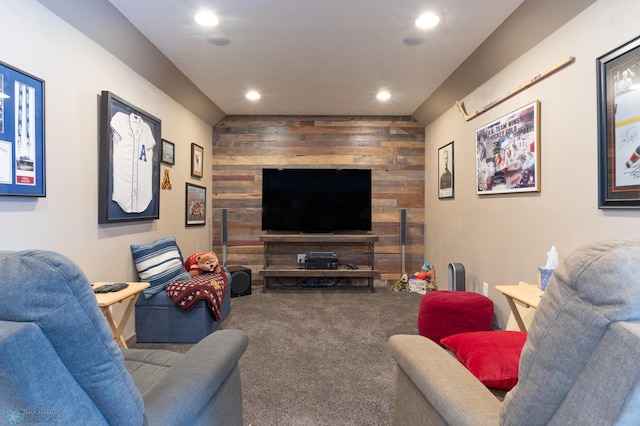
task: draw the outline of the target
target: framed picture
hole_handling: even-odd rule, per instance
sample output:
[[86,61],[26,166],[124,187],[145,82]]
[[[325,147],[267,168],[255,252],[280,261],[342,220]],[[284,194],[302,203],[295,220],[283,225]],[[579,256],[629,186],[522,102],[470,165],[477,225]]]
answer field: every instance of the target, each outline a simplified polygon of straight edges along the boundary
[[167,140],[162,139],[162,147],[161,162],[164,164],[171,165],[175,165],[175,144]]
[[640,209],[640,135],[640,38],[637,38],[597,59],[598,101],[598,151],[599,173],[599,208]]
[[453,151],[454,143],[453,141],[438,149],[438,198],[454,198],[454,176],[453,172],[454,168],[454,149]]
[[516,110],[476,130],[476,193],[480,195],[527,192],[540,192],[540,135],[539,114],[540,104],[538,100]]
[[192,226],[204,226],[206,223],[206,189],[205,187],[189,183],[186,183],[186,192],[185,203],[186,207],[185,214],[186,219],[185,224],[187,227]]
[[44,93],[44,81],[4,63],[0,62],[0,195],[45,197]]
[[160,147],[161,123],[159,119],[137,108],[110,92],[103,90],[101,98],[99,164],[99,180],[98,223],[105,223],[159,219]]
[[204,152],[202,147],[192,142],[191,147],[191,176],[196,177],[203,177],[203,168]]

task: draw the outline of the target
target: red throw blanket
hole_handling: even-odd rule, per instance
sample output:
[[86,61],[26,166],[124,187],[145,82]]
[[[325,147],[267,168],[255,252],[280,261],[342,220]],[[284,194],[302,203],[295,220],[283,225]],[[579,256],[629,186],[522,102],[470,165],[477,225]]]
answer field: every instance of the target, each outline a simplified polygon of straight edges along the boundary
[[219,321],[221,317],[221,312],[222,304],[227,287],[228,279],[226,274],[204,273],[193,277],[189,280],[184,280],[173,282],[166,287],[166,291],[176,305],[184,311],[188,311],[192,308],[201,300],[205,300],[212,313],[215,320]]

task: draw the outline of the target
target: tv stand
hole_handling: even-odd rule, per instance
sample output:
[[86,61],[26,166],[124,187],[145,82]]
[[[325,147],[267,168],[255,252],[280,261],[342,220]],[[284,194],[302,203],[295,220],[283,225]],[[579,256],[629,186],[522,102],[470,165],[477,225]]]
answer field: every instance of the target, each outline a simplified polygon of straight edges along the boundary
[[[367,286],[343,286],[333,285],[328,288],[352,289],[358,287],[368,288],[370,291],[374,291],[373,280],[380,277],[380,272],[374,269],[374,246],[378,239],[377,235],[367,234],[286,234],[274,233],[261,235],[260,239],[263,243],[264,251],[264,268],[259,272],[263,279],[263,293],[272,288],[292,288],[285,286],[279,286],[275,287],[270,285],[270,279],[281,278],[296,278],[303,279],[307,278],[328,279],[352,279],[363,278],[367,280]],[[337,245],[367,245],[367,265],[359,265],[359,269],[351,269],[343,267],[336,269],[303,269],[296,267],[271,264],[271,249],[274,244],[293,244],[295,243],[323,245],[328,244],[332,246]],[[322,288],[326,286],[309,285],[308,288]],[[295,254],[290,254],[293,259]]]

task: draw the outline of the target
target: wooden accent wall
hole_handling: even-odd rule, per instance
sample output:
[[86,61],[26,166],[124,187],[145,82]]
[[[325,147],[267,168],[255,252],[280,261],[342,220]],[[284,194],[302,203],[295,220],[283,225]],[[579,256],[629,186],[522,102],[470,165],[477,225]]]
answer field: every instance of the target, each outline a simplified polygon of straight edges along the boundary
[[[424,158],[425,154],[424,127],[409,117],[384,117],[228,116],[215,126],[213,131],[212,164],[213,249],[222,257],[220,221],[222,208],[228,208],[229,242],[227,249],[227,264],[251,267],[253,285],[262,284],[258,274],[263,264],[263,246],[260,241],[261,229],[262,168],[364,168],[372,170],[372,232],[380,237],[375,247],[375,266],[381,273],[381,279],[392,285],[401,276],[400,209],[406,208],[408,220],[408,240],[405,249],[405,264],[409,273],[420,269],[424,261]],[[295,264],[295,254],[321,250],[334,251],[329,247],[299,247],[291,247],[292,264]]]

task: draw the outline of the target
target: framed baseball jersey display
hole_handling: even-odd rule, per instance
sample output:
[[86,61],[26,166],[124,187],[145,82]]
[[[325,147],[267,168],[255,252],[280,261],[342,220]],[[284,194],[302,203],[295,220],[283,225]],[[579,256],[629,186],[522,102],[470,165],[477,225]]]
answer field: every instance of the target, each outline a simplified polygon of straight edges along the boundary
[[25,73],[6,64],[0,62],[0,195],[34,196],[45,197],[45,160],[44,137],[44,81]]
[[159,218],[160,154],[161,148],[161,120],[129,104],[111,92],[103,91],[101,101],[99,189],[99,214],[98,223],[107,223],[140,220],[151,220]]

